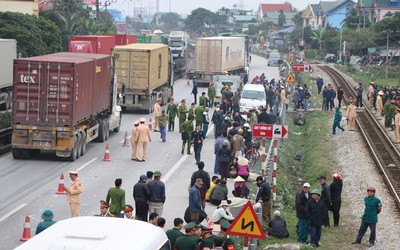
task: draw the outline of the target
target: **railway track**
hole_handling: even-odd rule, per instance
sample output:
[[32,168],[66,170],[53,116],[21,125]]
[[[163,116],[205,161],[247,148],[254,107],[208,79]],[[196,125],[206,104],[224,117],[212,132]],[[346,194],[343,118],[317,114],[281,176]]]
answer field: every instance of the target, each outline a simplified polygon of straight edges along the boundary
[[[400,153],[399,151],[375,118],[373,113],[367,108],[360,111],[358,109],[356,123],[371,153],[373,158],[396,202],[398,207],[400,208]],[[341,74],[337,71],[328,66],[317,66],[333,78],[337,85],[342,87],[346,97],[355,96],[356,94],[353,88]],[[369,107],[365,104],[364,102],[364,107]]]

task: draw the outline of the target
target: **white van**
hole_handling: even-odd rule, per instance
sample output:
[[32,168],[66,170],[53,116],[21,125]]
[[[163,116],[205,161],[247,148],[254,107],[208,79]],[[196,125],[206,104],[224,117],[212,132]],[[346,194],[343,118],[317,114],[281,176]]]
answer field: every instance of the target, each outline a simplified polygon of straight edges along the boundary
[[144,221],[105,217],[94,217],[77,217],[59,221],[39,234],[35,236],[15,249],[20,250],[99,250],[122,249],[159,250],[171,250],[170,243],[165,233],[162,229]]
[[247,112],[251,109],[253,109],[253,107],[266,106],[266,95],[264,87],[262,84],[245,84],[241,94],[240,107],[240,112]]

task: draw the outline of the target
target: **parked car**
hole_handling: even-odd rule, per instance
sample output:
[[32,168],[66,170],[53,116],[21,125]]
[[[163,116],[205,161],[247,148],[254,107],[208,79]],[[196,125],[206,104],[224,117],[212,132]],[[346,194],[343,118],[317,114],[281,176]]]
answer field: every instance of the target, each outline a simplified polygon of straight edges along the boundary
[[335,63],[336,61],[336,56],[333,54],[326,54],[325,58],[324,59],[325,62],[330,63]]
[[247,112],[254,107],[265,106],[266,102],[266,95],[264,87],[262,84],[246,84],[243,89],[241,94],[240,105],[240,113]]

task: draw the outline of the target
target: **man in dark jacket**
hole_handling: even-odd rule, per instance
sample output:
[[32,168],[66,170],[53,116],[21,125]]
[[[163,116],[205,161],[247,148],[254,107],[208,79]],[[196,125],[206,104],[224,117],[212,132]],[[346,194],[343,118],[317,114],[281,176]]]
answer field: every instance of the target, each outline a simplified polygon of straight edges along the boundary
[[204,138],[205,140],[205,134],[204,136],[202,129],[201,131],[201,126],[200,124],[196,124],[196,129],[193,131],[192,136],[192,141],[194,148],[195,157],[196,163],[197,165],[200,161],[201,157],[201,152],[203,144]]
[[336,173],[331,177],[333,177],[333,181],[330,185],[331,201],[332,202],[331,209],[333,214],[334,226],[336,228],[339,224],[340,212],[341,204],[341,196],[343,183],[341,177],[338,173]]
[[267,122],[267,110],[266,108],[262,108],[261,112],[259,116],[259,123],[261,123],[266,124]]
[[145,175],[141,175],[138,183],[134,185],[133,190],[133,197],[135,201],[135,215],[136,219],[148,222],[148,200],[150,196],[150,190],[146,183],[147,181],[147,176]]
[[318,94],[321,94],[322,87],[324,84],[324,83],[323,79],[321,75],[319,75],[316,82],[317,84],[318,90]]
[[279,238],[284,238],[289,237],[289,233],[286,226],[286,221],[282,218],[280,216],[280,211],[276,210],[274,213],[274,219],[271,220],[268,226],[268,234]]
[[202,187],[203,183],[202,179],[198,178],[199,179],[196,179],[194,184],[191,188],[189,194],[189,209],[191,216],[191,221],[195,222],[196,224],[200,223],[199,218],[200,213],[202,209],[202,202],[200,192],[200,188]]
[[269,183],[264,180],[262,176],[258,176],[256,179],[257,185],[259,188],[255,201],[257,203],[261,198],[263,222],[264,221],[268,223],[271,219],[270,208],[271,210],[271,192],[270,188]]
[[213,124],[214,122],[215,128],[214,130],[215,134],[215,138],[216,138],[223,132],[221,128],[221,126],[223,122],[223,115],[219,107],[217,107],[214,113],[212,119]]
[[328,90],[326,98],[327,96],[327,103],[328,105],[330,110],[332,111],[332,109],[333,109],[335,105],[334,104],[334,100],[336,97],[336,92],[333,88],[331,84],[328,84]]
[[193,187],[194,184],[197,179],[201,179],[203,181],[203,185],[199,188],[201,199],[202,207],[204,210],[205,206],[205,197],[207,192],[210,187],[210,176],[208,172],[204,171],[204,163],[203,161],[199,161],[201,162],[197,163],[198,167],[199,170],[195,171],[192,175],[191,178],[191,182],[190,186]]
[[275,94],[272,87],[273,86],[269,86],[269,87],[266,93],[266,108],[270,107],[268,108],[270,109],[268,110],[273,111],[274,100],[275,98]]
[[320,197],[320,191],[314,188],[311,192],[312,199],[308,201],[305,208],[306,216],[309,218],[310,222],[310,228],[311,244],[309,244],[313,247],[318,247],[320,246],[319,241],[321,237],[322,232],[322,228],[321,228],[324,223],[325,219],[325,215],[324,211],[325,207],[324,202]]
[[165,187],[164,183],[160,181],[161,175],[162,175],[160,171],[155,171],[154,174],[154,179],[147,184],[151,192],[149,200],[149,211],[150,213],[154,212],[158,214],[161,218],[163,211],[163,206],[165,202],[166,197],[165,194]]
[[191,94],[193,94],[194,98],[194,104],[197,104],[197,98],[198,90],[197,83],[194,79],[193,82],[193,86]]
[[297,222],[298,229],[298,233],[297,242],[301,243],[305,243],[307,241],[309,229],[309,220],[307,216],[306,217],[305,209],[307,202],[311,199],[311,195],[309,191],[310,187],[310,183],[304,183],[303,186],[303,190],[297,193],[296,196],[296,215],[298,219],[298,224]]
[[324,218],[325,220],[323,225],[329,228],[330,226],[328,211],[328,209],[331,205],[331,195],[329,186],[326,182],[326,178],[325,176],[321,176],[317,178],[319,181],[321,185],[321,188],[320,199],[324,201],[325,210]]

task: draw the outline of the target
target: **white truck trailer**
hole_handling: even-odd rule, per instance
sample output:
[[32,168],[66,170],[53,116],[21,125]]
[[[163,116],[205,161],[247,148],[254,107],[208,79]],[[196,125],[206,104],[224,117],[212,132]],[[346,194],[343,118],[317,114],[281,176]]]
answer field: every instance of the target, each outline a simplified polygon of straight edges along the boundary
[[0,68],[0,109],[2,110],[11,109],[12,97],[13,73],[13,61],[17,56],[17,44],[16,40],[12,39],[0,39],[0,49],[1,53],[0,62],[1,67]]
[[183,58],[186,52],[187,48],[188,39],[188,35],[186,32],[182,31],[172,31],[169,36],[168,41],[168,45],[174,59],[175,58]]

